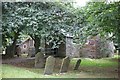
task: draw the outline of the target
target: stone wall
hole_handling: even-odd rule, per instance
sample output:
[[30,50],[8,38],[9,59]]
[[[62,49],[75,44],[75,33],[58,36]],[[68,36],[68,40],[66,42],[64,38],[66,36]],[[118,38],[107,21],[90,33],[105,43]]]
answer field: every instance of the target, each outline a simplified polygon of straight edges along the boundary
[[47,52],[47,55],[55,55],[57,57],[67,57],[65,56],[72,57],[77,57],[92,58],[97,58],[106,57],[110,57],[111,55],[111,58],[114,54],[114,46],[113,42],[109,41],[107,41],[102,39],[101,40],[99,36],[95,36],[91,38],[89,38],[87,42],[84,44],[82,48],[79,47],[82,47],[78,44],[73,43],[73,37],[70,37],[66,36],[65,39],[65,43],[61,43],[59,46],[59,48],[53,50],[57,53],[56,54],[52,53],[53,52],[49,49],[51,48],[52,48],[51,44],[49,45],[45,45],[45,49],[48,49],[46,52]]
[[73,37],[65,37],[65,43],[61,43],[59,46],[58,51],[58,55],[62,57],[68,56],[69,57],[80,57],[80,45],[73,43]]
[[115,44],[111,41],[104,41],[106,42],[101,42],[102,45],[100,47],[100,53],[102,57],[113,57],[115,48],[114,45]]
[[72,57],[74,55],[73,50],[74,48],[72,42],[73,44],[73,42],[72,38],[67,37],[66,40],[66,56]]
[[81,51],[80,46],[79,44],[74,44],[73,42],[73,52],[72,50],[73,54],[74,52],[73,57],[76,57],[74,58],[80,57],[80,49]]
[[114,49],[114,43],[111,41],[100,39],[100,37],[99,36],[95,36],[90,39],[88,41],[82,48],[81,51],[81,55],[79,56],[89,58],[95,58],[108,57],[112,57],[114,55],[114,51],[115,47]]
[[22,43],[19,45],[18,44],[17,50],[17,54],[19,54],[19,55],[24,53],[30,55],[34,55],[35,53],[34,40],[30,39],[28,39]]

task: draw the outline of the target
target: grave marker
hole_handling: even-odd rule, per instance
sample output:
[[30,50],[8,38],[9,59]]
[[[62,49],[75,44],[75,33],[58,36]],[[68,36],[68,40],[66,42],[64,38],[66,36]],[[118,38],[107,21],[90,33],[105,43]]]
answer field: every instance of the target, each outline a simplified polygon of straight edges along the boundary
[[45,67],[45,63],[44,54],[40,52],[38,52],[35,56],[35,67],[38,68],[44,68]]
[[44,73],[45,74],[49,75],[53,73],[53,71],[55,63],[55,58],[53,56],[49,56],[46,61],[46,63]]
[[81,62],[81,59],[78,59],[76,62],[75,67],[74,65],[74,70],[78,70],[79,67]]
[[67,72],[69,65],[70,62],[70,58],[69,57],[65,57],[62,62],[60,72],[61,73]]

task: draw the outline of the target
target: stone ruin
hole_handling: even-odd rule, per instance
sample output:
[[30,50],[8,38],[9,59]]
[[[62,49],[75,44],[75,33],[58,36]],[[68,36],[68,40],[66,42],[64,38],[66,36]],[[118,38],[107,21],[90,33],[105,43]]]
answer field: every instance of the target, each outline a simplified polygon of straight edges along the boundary
[[[59,64],[61,64],[59,69],[59,73],[64,73],[68,71],[71,58],[75,58],[75,57],[79,58],[82,57],[97,58],[109,56],[113,56],[112,55],[110,55],[114,53],[113,44],[112,42],[108,41],[107,41],[103,43],[102,43],[101,39],[97,36],[96,36],[91,39],[89,39],[87,43],[80,49],[80,46],[76,44],[73,43],[73,37],[69,36],[65,36],[65,41],[67,42],[60,44],[58,49],[57,50],[55,49],[51,49],[52,46],[50,45],[45,44],[45,46],[42,46],[45,48],[44,51],[42,51],[36,54],[35,65],[36,68],[45,68],[44,70],[44,74],[47,75],[49,75],[53,73],[54,71],[54,69],[56,65],[55,62],[56,64],[56,58],[58,58],[58,57],[62,59],[62,62]],[[77,59],[75,64],[74,65],[73,71],[74,70],[78,70],[81,62],[81,59]],[[105,51],[102,52],[101,50],[104,46]],[[105,52],[104,53],[104,54],[101,53]],[[47,57],[45,56],[48,55]],[[106,50],[107,49],[109,50]]]
[[19,44],[16,45],[16,53],[19,57],[21,54],[28,54],[29,58],[30,57],[32,56],[36,54],[35,53],[34,40],[31,38],[29,38]]
[[[114,45],[112,41],[104,40],[100,39],[100,37],[98,36],[94,36],[88,39],[86,43],[84,44],[82,48],[79,47],[82,47],[78,44],[73,43],[73,36],[69,35],[64,35],[64,41],[66,42],[62,42],[59,46],[59,48],[54,48],[53,50],[52,45],[52,43],[48,44],[50,45],[46,44],[46,43],[44,39],[41,40],[41,48],[42,48],[45,50],[43,51],[45,55],[50,56],[48,55],[52,55],[56,57],[61,57],[63,58],[67,56],[73,58],[71,57],[76,58],[74,57],[78,58],[76,57],[80,58],[78,57],[91,58],[97,58],[108,57],[112,57],[114,54]],[[26,53],[28,53],[28,56],[31,56],[35,54],[34,42],[35,41],[30,38],[28,38],[28,39],[24,41],[20,44],[18,45],[17,50],[17,54]]]
[[99,36],[95,36],[89,39],[88,40],[86,44],[84,45],[80,51],[81,54],[80,55],[81,57],[92,58],[99,58],[108,57],[112,57],[114,54],[115,46],[114,48],[114,43],[112,41],[106,40],[102,40]]
[[73,43],[73,36],[64,36],[64,41],[66,42],[62,42],[59,46],[59,48],[56,48],[52,49],[52,45],[51,42],[48,46],[48,44],[45,44],[45,51],[46,55],[54,55],[55,57],[59,57],[63,58],[67,56],[72,58],[73,57],[80,57],[79,53],[80,54],[79,52],[81,51],[79,51],[80,47],[76,44]]
[[[76,58],[74,57],[78,58],[82,57],[87,58],[99,58],[108,57],[112,57],[114,54],[114,48],[115,50],[114,43],[112,41],[106,40],[102,40],[99,36],[95,36],[87,40],[87,42],[82,46],[84,47],[80,48],[81,46],[78,44],[73,43],[73,36],[65,36],[64,40],[65,42],[66,43],[61,43],[59,46],[59,48],[53,49],[52,50],[49,48],[53,47],[51,45],[47,45],[46,43],[45,48],[47,53],[48,51],[47,56],[48,54],[55,55],[57,57],[64,57],[69,56],[67,57]],[[48,49],[50,50],[47,50]]]
[[[73,67],[73,70],[78,70],[81,63],[81,59],[79,59],[80,57],[89,58],[95,58],[108,57],[113,56],[114,52],[114,47],[113,42],[109,41],[103,41],[97,36],[93,37],[90,39],[88,41],[80,50],[80,46],[78,44],[74,44],[73,41],[73,37],[71,36],[65,36],[65,43],[62,43],[58,46],[60,47],[56,49],[52,49],[51,50],[52,46],[50,43],[49,45],[45,44],[45,45],[41,47],[44,47],[44,50],[40,52],[37,53],[35,57],[35,67],[38,68],[45,68],[44,71],[44,75],[49,75],[53,73],[55,68],[56,68],[56,63],[60,66],[59,69],[59,73],[64,73],[68,71],[71,58],[75,58],[76,57],[78,58],[75,63]],[[61,58],[62,62],[58,64],[58,62],[57,58]],[[102,49],[104,48],[105,50]]]

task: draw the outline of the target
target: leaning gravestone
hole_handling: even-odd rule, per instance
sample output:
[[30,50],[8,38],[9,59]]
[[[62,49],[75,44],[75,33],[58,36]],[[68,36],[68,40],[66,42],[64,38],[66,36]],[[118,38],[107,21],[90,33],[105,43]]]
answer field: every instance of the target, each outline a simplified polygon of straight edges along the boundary
[[70,62],[70,58],[69,57],[65,57],[62,62],[61,68],[60,69],[60,73],[62,73],[67,72],[69,65]]
[[35,67],[38,68],[44,68],[45,64],[44,54],[40,52],[38,52],[35,56]]
[[78,70],[79,67],[81,62],[81,59],[78,59],[76,62],[75,67],[74,65],[74,70]]
[[53,73],[53,71],[55,63],[55,58],[53,56],[49,56],[46,61],[46,63],[44,73],[45,74],[49,75]]

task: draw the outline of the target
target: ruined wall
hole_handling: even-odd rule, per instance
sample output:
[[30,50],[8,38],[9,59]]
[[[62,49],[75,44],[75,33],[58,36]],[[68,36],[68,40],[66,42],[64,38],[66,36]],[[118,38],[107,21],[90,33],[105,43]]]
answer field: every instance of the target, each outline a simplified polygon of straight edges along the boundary
[[29,45],[29,41],[28,41],[23,44],[19,45],[21,52],[22,53],[28,53]]
[[115,51],[114,43],[111,41],[103,41],[105,42],[101,41],[100,47],[100,51],[101,57],[113,57],[114,55],[114,49]]
[[81,55],[82,57],[95,58],[99,57],[99,53],[97,48],[98,44],[98,40],[96,39],[89,39],[86,44],[85,44],[81,50],[82,50],[82,54]]
[[50,55],[48,54],[53,55],[54,55],[58,57],[63,57],[67,56],[72,57],[77,57],[92,58],[98,58],[105,57],[109,57],[114,55],[114,46],[113,42],[109,41],[105,41],[98,36],[95,36],[89,39],[88,40],[82,48],[81,49],[79,44],[77,44],[73,43],[73,38],[71,37],[65,37],[65,39],[66,43],[61,43],[59,46],[59,47],[56,52],[57,52],[56,54],[52,53],[51,52],[51,48],[52,48],[51,44],[49,45],[46,44],[45,47],[47,53],[45,54]]
[[83,47],[81,50],[81,57],[95,58],[111,57],[114,55],[114,51],[115,47],[114,49],[114,43],[110,41],[101,39],[100,38],[99,36],[95,36],[90,39],[88,41]]
[[26,53],[30,55],[34,54],[35,53],[34,42],[32,39],[29,39],[19,45],[17,48],[17,53],[19,54]]
[[66,56],[73,56],[74,52],[73,54],[73,43],[72,45],[73,41],[72,39],[67,37],[66,40]]
[[73,52],[72,50],[73,54],[74,52],[73,57],[77,57],[76,58],[80,57],[80,45],[78,44],[73,43]]
[[[79,57],[79,45],[75,44],[73,44],[73,37],[66,37],[66,35],[64,39],[65,41],[66,42],[62,42],[59,46],[59,48],[57,48],[55,56],[58,57],[67,57],[65,56],[74,57]],[[51,54],[52,55],[50,48],[51,48],[53,47],[49,44],[48,46],[46,43],[45,48],[47,53],[45,54],[47,55]],[[48,50],[47,51],[47,49],[48,49]]]
[[73,43],[73,37],[67,37],[66,40],[66,56],[73,57],[80,57],[80,45],[78,44]]

